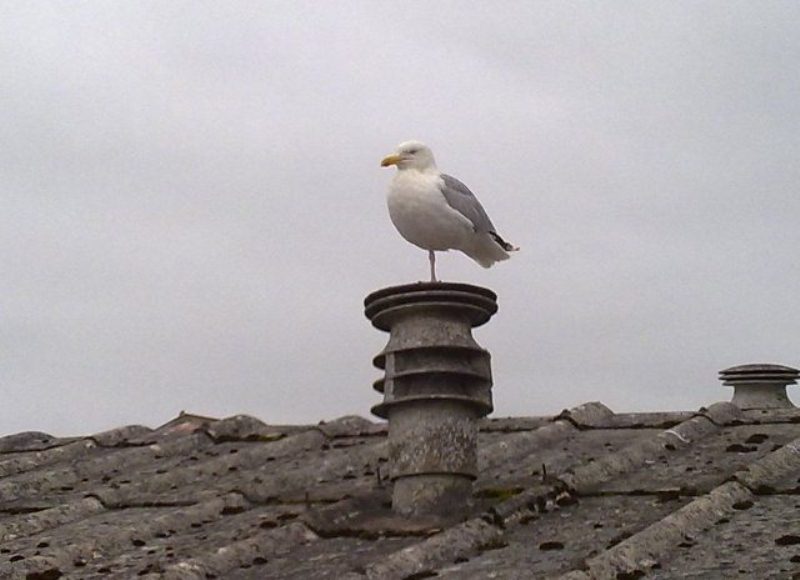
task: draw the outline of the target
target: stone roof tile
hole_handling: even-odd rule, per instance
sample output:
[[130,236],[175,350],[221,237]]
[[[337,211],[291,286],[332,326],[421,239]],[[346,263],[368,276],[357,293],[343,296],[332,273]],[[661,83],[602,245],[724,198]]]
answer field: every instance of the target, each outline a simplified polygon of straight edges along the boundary
[[350,415],[328,422],[322,422],[317,426],[328,438],[347,437],[351,437],[377,435],[386,435],[388,426],[385,422],[375,423],[356,415]]
[[389,578],[407,578],[431,573],[454,560],[467,558],[479,551],[499,544],[502,537],[502,530],[480,518],[475,518],[449,528],[420,542],[389,555],[367,567],[366,576],[371,580],[383,580]]
[[209,423],[202,430],[217,443],[229,441],[269,441],[279,439],[296,430],[289,427],[270,426],[255,418],[247,415],[238,415]]
[[58,438],[42,432],[30,431],[0,437],[0,454],[15,453],[44,450],[68,444],[76,439],[74,438]]
[[112,447],[123,446],[133,441],[140,440],[148,437],[152,433],[152,429],[139,425],[131,425],[113,429],[92,435],[91,439],[95,441],[98,445],[105,447]]

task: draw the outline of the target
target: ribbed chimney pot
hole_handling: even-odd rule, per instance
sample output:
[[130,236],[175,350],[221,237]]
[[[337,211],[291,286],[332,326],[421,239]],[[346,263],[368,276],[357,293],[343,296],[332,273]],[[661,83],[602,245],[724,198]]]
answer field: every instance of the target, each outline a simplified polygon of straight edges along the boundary
[[787,396],[786,387],[795,384],[800,372],[796,369],[786,366],[774,364],[748,364],[733,367],[720,371],[720,379],[724,385],[735,387],[732,402],[742,409],[790,408],[794,406]]
[[376,328],[390,333],[389,343],[372,361],[377,368],[384,370],[384,377],[374,383],[374,388],[383,395],[383,402],[372,408],[374,414],[389,421],[391,477],[394,482],[392,504],[395,511],[404,515],[440,514],[449,515],[462,513],[472,498],[472,481],[477,477],[477,420],[492,411],[490,354],[474,340],[471,329],[486,323],[497,310],[496,296],[491,290],[466,284],[433,282],[390,287],[372,293],[365,300],[365,314]]

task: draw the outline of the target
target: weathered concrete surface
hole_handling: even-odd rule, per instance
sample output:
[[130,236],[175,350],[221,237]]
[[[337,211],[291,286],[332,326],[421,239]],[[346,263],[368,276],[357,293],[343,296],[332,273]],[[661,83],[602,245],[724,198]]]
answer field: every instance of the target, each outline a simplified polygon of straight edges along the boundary
[[384,378],[376,382],[375,388],[384,395],[383,402],[373,408],[373,413],[389,420],[391,476],[395,483],[392,504],[397,513],[412,515],[431,513],[446,514],[465,510],[469,507],[473,479],[477,476],[477,419],[492,411],[490,355],[473,338],[471,328],[488,321],[497,309],[495,294],[484,288],[463,284],[437,283],[422,283],[383,289],[368,296],[365,301],[365,313],[375,327],[391,332],[387,345],[375,359],[375,365],[385,371]]
[[752,494],[745,487],[734,482],[730,482],[695,500],[682,508],[595,557],[587,560],[588,572],[592,578],[604,578],[617,577],[621,574],[645,574],[687,538],[692,538],[709,528],[719,519],[734,514],[734,505],[751,500]]
[[542,511],[535,509],[512,524],[507,524],[503,538],[492,550],[485,551],[466,561],[446,564],[438,576],[449,580],[489,578],[550,578],[582,565],[585,559],[612,546],[650,524],[658,521],[688,503],[689,498],[664,499],[654,496],[618,496],[583,498],[577,503],[561,506],[554,504]]
[[0,578],[150,578],[215,576],[234,579],[361,580],[374,576],[423,578],[434,573],[449,579],[568,577],[574,579],[647,576],[657,578],[790,577],[798,573],[800,540],[797,518],[800,489],[800,414],[794,409],[744,411],[729,403],[719,403],[696,412],[615,414],[596,404],[583,405],[562,415],[479,422],[478,474],[471,510],[440,516],[400,517],[390,509],[392,484],[386,424],[351,416],[317,425],[276,426],[241,415],[219,421],[194,415],[178,417],[162,428],[126,427],[80,438],[56,438],[39,432],[0,438]]
[[430,572],[440,567],[443,563],[470,556],[500,541],[502,533],[499,528],[481,519],[474,519],[455,526],[420,543],[408,547],[387,557],[380,562],[367,566],[366,575],[371,580],[398,580]]

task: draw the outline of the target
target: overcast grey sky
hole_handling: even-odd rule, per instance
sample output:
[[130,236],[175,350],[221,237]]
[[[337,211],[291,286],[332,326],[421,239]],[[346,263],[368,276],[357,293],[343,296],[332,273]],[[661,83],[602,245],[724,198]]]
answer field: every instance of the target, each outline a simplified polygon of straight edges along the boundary
[[270,423],[313,422],[352,413],[364,415],[381,399],[370,387],[378,373],[369,363],[387,339],[363,318],[362,299],[374,289],[427,278],[427,255],[399,238],[388,218],[384,195],[393,171],[377,164],[398,142],[415,137],[431,145],[441,169],[458,177],[476,192],[504,236],[523,250],[486,272],[461,254],[441,254],[436,268],[443,279],[489,286],[499,294],[500,313],[475,336],[493,355],[496,415],[548,414],[589,400],[600,400],[615,410],[691,409],[731,396],[715,379],[718,369],[751,361],[800,365],[800,195],[800,2],[581,2],[29,2],[0,2],[0,433],[39,429],[57,434],[87,433],[134,422],[155,426],[185,410],[217,417],[246,412]]

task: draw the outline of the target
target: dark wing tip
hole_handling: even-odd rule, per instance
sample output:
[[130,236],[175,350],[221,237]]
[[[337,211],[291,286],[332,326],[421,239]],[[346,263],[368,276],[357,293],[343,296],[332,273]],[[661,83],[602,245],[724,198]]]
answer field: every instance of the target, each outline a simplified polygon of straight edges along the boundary
[[507,242],[502,238],[497,233],[493,231],[489,233],[498,245],[500,245],[504,250],[508,252],[513,251],[518,251],[520,247],[516,247],[511,244]]

